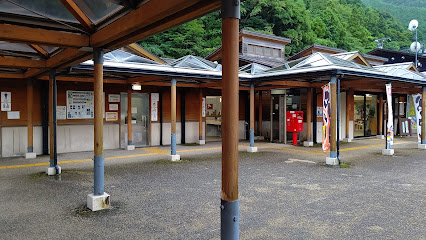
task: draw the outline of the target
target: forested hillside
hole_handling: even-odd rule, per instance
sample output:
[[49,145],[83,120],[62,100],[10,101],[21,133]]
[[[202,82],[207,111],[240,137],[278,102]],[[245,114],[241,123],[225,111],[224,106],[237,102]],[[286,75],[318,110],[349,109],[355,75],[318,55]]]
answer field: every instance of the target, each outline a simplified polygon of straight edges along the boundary
[[[389,37],[393,40],[385,44],[386,48],[398,50],[402,47],[407,48],[411,42],[412,33],[390,14],[367,7],[359,0],[247,0],[242,2],[240,27],[265,33],[291,38],[293,43],[286,48],[286,56],[293,55],[307,46],[315,43],[350,50],[358,50],[366,52],[377,47],[373,40],[378,38]],[[142,45],[154,53],[163,57],[177,58],[189,54],[200,56],[205,56],[221,44],[221,24],[219,13],[216,12],[142,41]]]
[[419,20],[419,42],[426,41],[426,0],[362,0],[366,5],[378,9],[386,11],[390,13],[401,22],[404,26],[408,27],[409,22],[413,19]]

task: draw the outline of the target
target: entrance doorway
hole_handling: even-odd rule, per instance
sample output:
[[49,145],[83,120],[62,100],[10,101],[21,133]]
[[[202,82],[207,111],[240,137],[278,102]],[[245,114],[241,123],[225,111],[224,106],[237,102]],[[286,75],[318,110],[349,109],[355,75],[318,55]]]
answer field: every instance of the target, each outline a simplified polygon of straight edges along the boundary
[[222,104],[222,97],[220,96],[206,96],[206,141],[221,141],[221,136]]
[[[132,93],[132,131],[132,142],[135,147],[140,147],[149,146],[149,93]],[[126,148],[128,141],[127,120],[128,100],[128,93],[121,93],[121,139],[120,144],[121,148]]]
[[364,137],[373,136],[377,135],[377,95],[360,93],[354,94],[354,137]]

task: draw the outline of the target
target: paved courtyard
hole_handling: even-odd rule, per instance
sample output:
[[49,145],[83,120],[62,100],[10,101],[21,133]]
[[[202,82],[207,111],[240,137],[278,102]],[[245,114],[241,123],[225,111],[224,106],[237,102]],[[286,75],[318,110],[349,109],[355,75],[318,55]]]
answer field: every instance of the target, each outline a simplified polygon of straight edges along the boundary
[[[105,191],[111,195],[112,207],[108,210],[92,213],[85,208],[87,194],[93,192],[92,153],[59,154],[59,161],[64,173],[59,177],[48,177],[43,172],[47,168],[48,156],[39,157],[35,160],[16,158],[0,159],[0,239],[220,239],[220,214],[221,166],[220,143],[209,143],[204,146],[177,146],[183,161],[178,163],[167,162],[168,147],[138,149],[131,152],[120,150],[105,150]],[[343,168],[328,167],[324,165],[327,154],[321,152],[319,147],[309,148],[267,143],[256,143],[260,151],[256,153],[244,153],[247,143],[241,142],[239,171],[240,177],[240,239],[426,239],[426,200],[426,166],[425,151],[417,150],[416,138],[397,138],[395,142],[395,156],[387,157],[380,155],[385,140],[371,139],[358,140],[352,143],[342,144],[341,158],[345,164]]]

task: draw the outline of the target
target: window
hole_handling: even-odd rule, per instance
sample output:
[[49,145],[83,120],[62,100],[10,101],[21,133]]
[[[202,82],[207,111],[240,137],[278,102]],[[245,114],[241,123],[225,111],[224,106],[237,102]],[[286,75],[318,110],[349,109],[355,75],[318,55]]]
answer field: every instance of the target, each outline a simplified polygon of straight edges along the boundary
[[280,57],[280,52],[282,52],[278,49],[273,49],[273,57],[278,57],[276,58]]
[[254,52],[254,46],[252,45],[248,45],[247,51],[249,51],[247,52],[253,54]]
[[267,56],[272,56],[272,49],[270,48],[264,48],[264,55]]
[[257,46],[255,47],[256,51],[256,54],[259,55],[263,55],[263,47]]
[[271,48],[270,47],[258,46],[249,44],[247,47],[247,53],[249,54],[253,54],[261,56],[269,57],[280,58],[281,56],[281,49]]

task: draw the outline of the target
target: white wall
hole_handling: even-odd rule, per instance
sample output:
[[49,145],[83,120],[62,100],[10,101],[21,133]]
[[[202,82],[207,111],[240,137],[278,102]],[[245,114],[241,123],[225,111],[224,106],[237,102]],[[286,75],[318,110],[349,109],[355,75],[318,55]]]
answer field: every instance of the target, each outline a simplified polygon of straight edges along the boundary
[[159,146],[160,144],[160,123],[151,123],[150,129],[151,133],[151,138],[150,142],[151,146]]
[[[185,142],[188,143],[197,143],[199,139],[199,123],[198,121],[194,122],[187,122],[189,121],[185,122]],[[202,123],[203,139],[205,140],[206,135],[205,122]]]
[[[2,157],[23,156],[27,151],[28,146],[27,142],[28,138],[27,133],[27,129],[26,125],[21,127],[2,127],[0,132],[1,134],[1,155]],[[42,126],[34,126],[33,131],[33,147],[34,152],[38,154],[42,154]]]
[[[94,151],[94,125],[59,125],[57,128],[57,152],[60,153],[76,152],[89,151]],[[115,149],[120,147],[119,138],[119,124],[104,124],[103,141],[104,149]]]

